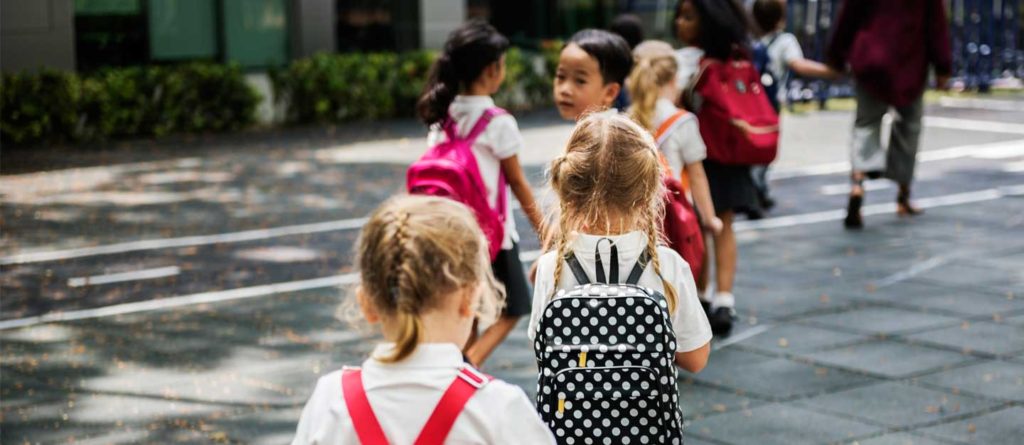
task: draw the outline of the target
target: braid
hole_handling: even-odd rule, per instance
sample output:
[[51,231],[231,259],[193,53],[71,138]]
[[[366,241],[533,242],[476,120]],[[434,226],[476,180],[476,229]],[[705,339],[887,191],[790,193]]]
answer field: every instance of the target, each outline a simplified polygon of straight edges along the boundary
[[656,274],[662,282],[665,291],[665,295],[670,313],[674,311],[678,303],[678,293],[674,286],[665,279],[662,274],[660,260],[657,249],[660,235],[656,222],[647,216],[648,221],[645,221],[646,232],[648,241],[645,249],[650,258]]
[[393,252],[393,268],[389,287],[390,299],[395,308],[399,327],[393,356],[384,358],[385,361],[397,361],[409,356],[415,349],[420,341],[423,329],[422,322],[419,316],[419,311],[422,300],[418,294],[415,281],[414,263],[416,259],[404,254],[407,250],[414,251],[414,246],[408,246],[411,237],[408,230],[409,213],[400,211],[395,218],[395,231],[392,244]]
[[394,217],[395,231],[392,240],[392,262],[391,260],[392,268],[388,282],[391,301],[397,308],[401,289],[403,270],[406,259],[404,254],[406,250],[406,244],[410,237],[408,233],[408,227],[409,213],[400,211]]
[[[559,221],[559,232],[556,236],[556,246],[555,251],[557,252],[556,263],[554,273],[554,282],[552,294],[548,298],[552,298],[557,291],[559,282],[564,268],[565,258],[569,251],[569,245],[567,239],[570,228],[570,224],[567,218],[563,216]],[[561,206],[562,215],[567,215],[564,202]]]

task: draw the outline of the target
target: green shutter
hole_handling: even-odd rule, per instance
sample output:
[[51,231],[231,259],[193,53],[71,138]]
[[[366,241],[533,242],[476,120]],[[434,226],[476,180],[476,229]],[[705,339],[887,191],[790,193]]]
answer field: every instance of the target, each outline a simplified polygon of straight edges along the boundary
[[237,62],[244,67],[262,67],[284,65],[288,60],[288,21],[286,0],[223,0],[224,11],[223,15],[225,40],[225,55],[227,60]]
[[75,15],[88,16],[123,15],[136,15],[141,13],[141,0],[75,0],[74,7]]
[[216,2],[209,0],[149,0],[149,33],[151,58],[155,60],[204,58],[214,58],[217,54],[216,31]]

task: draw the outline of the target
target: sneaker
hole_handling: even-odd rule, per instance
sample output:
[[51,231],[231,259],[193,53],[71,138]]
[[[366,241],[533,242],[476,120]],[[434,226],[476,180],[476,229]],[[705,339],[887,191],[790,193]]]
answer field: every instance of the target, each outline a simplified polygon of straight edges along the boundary
[[721,336],[727,336],[731,331],[734,321],[736,317],[734,309],[729,307],[718,307],[711,312],[708,317],[713,334]]

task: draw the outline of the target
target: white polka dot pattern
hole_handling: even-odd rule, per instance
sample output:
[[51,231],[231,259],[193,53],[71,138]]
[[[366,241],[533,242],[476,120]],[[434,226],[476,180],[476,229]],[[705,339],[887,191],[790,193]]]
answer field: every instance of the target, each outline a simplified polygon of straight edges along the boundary
[[674,359],[676,344],[665,297],[654,290],[631,285],[582,285],[568,291],[560,291],[547,305],[539,324],[534,346],[539,369],[537,399],[538,412],[551,429],[560,444],[680,444],[682,420],[678,405]]

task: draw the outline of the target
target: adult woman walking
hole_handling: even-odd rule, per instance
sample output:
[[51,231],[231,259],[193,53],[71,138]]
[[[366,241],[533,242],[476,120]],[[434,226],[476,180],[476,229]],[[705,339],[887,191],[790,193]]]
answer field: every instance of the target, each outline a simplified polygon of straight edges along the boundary
[[[911,183],[913,179],[920,134],[923,108],[922,98],[930,67],[934,68],[938,88],[944,88],[948,81],[952,63],[949,30],[943,0],[844,0],[827,56],[827,64],[842,72],[848,63],[857,82],[856,93],[857,110],[851,145],[852,186],[844,225],[851,230],[864,227],[860,209],[864,195],[863,179],[883,176],[898,183],[897,212],[899,216],[913,216],[922,212],[910,203]],[[881,121],[891,106],[896,112],[887,153],[881,143]]]

